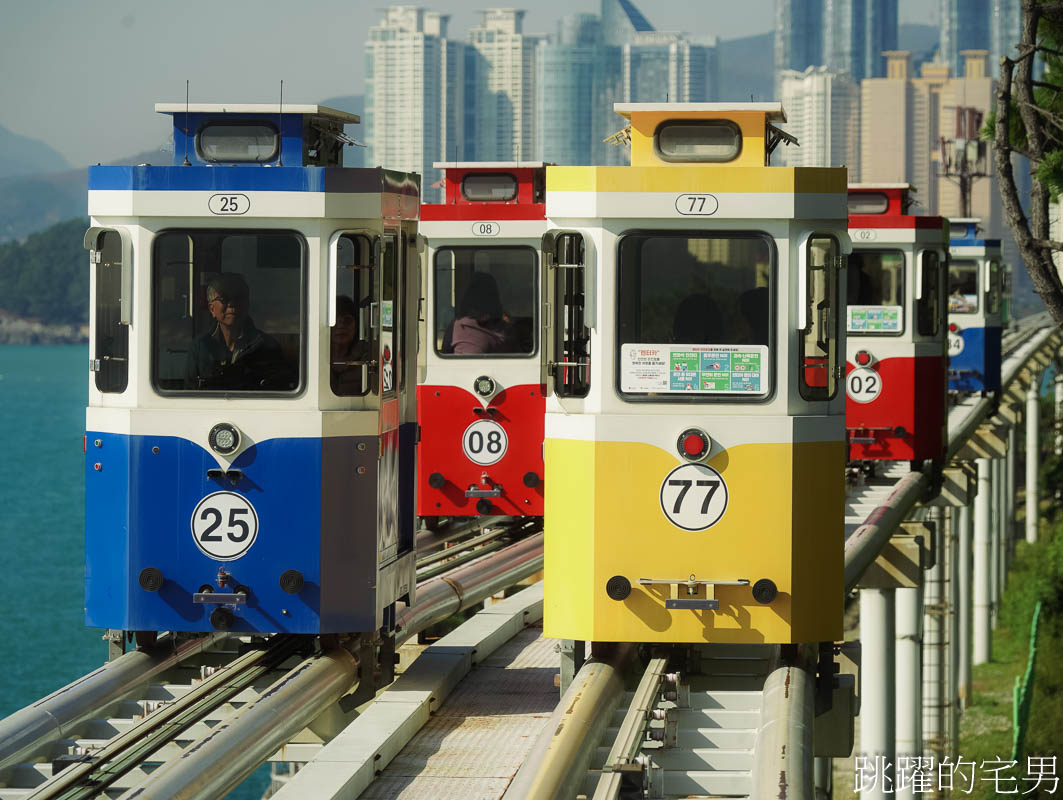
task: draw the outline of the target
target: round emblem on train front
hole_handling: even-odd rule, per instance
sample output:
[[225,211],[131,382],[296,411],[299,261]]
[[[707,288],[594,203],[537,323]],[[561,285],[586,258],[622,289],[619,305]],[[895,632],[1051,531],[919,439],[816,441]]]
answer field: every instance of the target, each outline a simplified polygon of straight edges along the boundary
[[191,529],[194,540],[199,550],[212,559],[222,561],[235,560],[247,553],[257,538],[259,523],[257,512],[247,499],[234,492],[223,491],[213,493],[203,498],[196,507],[191,517]]
[[660,505],[665,516],[675,526],[688,531],[702,531],[718,523],[725,513],[728,503],[728,490],[722,475],[712,468],[704,464],[685,464],[675,468],[665,477],[660,489]]

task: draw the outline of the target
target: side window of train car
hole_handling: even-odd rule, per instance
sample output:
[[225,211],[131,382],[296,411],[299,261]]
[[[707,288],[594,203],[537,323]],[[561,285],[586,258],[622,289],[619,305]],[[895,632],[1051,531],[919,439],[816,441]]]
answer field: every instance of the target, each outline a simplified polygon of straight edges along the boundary
[[95,334],[91,367],[95,374],[96,389],[103,393],[123,393],[128,386],[129,326],[131,309],[132,269],[132,250],[129,240],[116,230],[94,230],[89,231],[85,241],[95,270]]
[[986,294],[986,312],[990,314],[999,313],[1001,292],[999,263],[994,260],[987,263],[988,274],[987,281],[988,284]]
[[936,250],[925,250],[920,254],[921,270],[919,288],[919,295],[916,300],[916,311],[917,333],[922,336],[932,337],[937,335],[940,329],[942,320],[941,307],[941,273],[940,256]]
[[951,260],[949,264],[948,302],[948,309],[950,313],[977,313],[979,309],[979,299],[980,293],[978,283],[978,263],[973,260]]
[[296,233],[269,231],[168,230],[158,235],[154,241],[152,278],[153,326],[152,381],[160,392],[199,393],[204,392],[297,394],[304,376],[305,286],[305,245]]
[[372,318],[374,298],[374,242],[366,234],[344,233],[337,236],[331,244],[330,269],[334,270],[334,315],[330,329],[329,373],[332,392],[338,396],[363,396],[370,391],[370,375],[377,363],[375,329]]
[[590,330],[587,315],[588,280],[586,266],[586,250],[582,234],[571,232],[559,232],[545,235],[543,250],[550,285],[547,300],[550,309],[548,321],[551,340],[548,346],[546,369],[555,394],[560,397],[586,397],[590,388]]
[[624,400],[730,400],[768,397],[773,390],[773,300],[775,289],[775,252],[772,240],[765,235],[737,233],[694,233],[661,231],[629,233],[618,244],[617,389]]
[[804,399],[812,401],[831,400],[837,392],[838,358],[837,351],[838,335],[837,326],[838,288],[837,271],[840,261],[840,250],[837,240],[832,236],[813,234],[806,245],[805,306],[802,313],[804,327],[800,329],[798,357],[799,391]]
[[858,335],[900,335],[905,329],[905,256],[901,250],[854,249],[848,258],[847,285],[846,331]]
[[400,337],[396,334],[401,328],[399,318],[401,314],[400,303],[395,302],[400,290],[399,272],[400,252],[395,234],[389,234],[384,236],[380,272],[379,329],[379,364],[380,386],[379,390],[382,395],[392,395],[397,391],[400,371],[400,360],[404,355],[400,350]]
[[537,258],[534,248],[514,246],[441,247],[434,255],[434,350],[442,357],[528,357],[536,352]]

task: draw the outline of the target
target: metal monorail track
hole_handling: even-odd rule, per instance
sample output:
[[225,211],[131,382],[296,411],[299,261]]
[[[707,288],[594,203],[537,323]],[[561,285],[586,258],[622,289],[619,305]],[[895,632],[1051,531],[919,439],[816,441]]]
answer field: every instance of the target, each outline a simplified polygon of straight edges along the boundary
[[[629,674],[636,650],[624,645],[598,650],[580,669],[559,705],[556,701],[557,644],[540,636],[541,589],[539,585],[490,607],[424,651],[397,680],[329,743],[285,744],[310,721],[292,717],[288,726],[278,725],[275,712],[308,705],[317,715],[357,681],[357,665],[313,664],[314,656],[270,685],[263,671],[239,688],[225,678],[174,694],[163,715],[151,727],[171,759],[152,774],[134,764],[104,788],[104,779],[126,767],[99,767],[96,794],[129,797],[216,797],[232,788],[262,760],[304,765],[275,796],[282,798],[356,796],[368,798],[402,797],[438,797],[441,785],[478,787],[482,795],[512,798],[616,798],[627,785],[649,787],[651,797],[704,796],[758,797],[785,784],[790,798],[811,798],[814,662],[806,651],[758,645],[709,646],[674,676],[665,667],[668,648],[660,650],[640,675]],[[400,638],[407,639],[436,620],[478,602],[542,568],[541,534],[507,544],[519,535],[535,532],[527,522],[519,532],[490,520],[486,528],[460,525],[420,535],[422,580],[447,565],[448,575],[418,585],[419,605],[400,614]],[[68,738],[92,717],[86,707],[60,712],[29,707],[0,724],[0,777],[35,770],[40,788],[0,789],[0,798],[80,796],[81,777],[94,772],[78,761],[77,746],[100,756],[149,748],[148,736],[104,743]],[[933,476],[896,463],[849,493],[846,511],[845,584],[851,590],[896,528],[926,496]],[[1060,332],[1039,319],[1025,322],[1005,335],[1004,394],[1042,368],[1061,343]],[[990,399],[968,396],[953,406],[949,419],[949,454],[954,457],[996,409]],[[211,650],[218,642],[184,643],[190,654],[164,662],[140,652],[122,657],[157,660],[139,665],[141,687],[193,657],[229,663]],[[239,705],[228,721],[192,722],[181,729],[198,740],[185,747],[161,731],[177,731],[199,701],[205,707],[228,692],[218,707]],[[32,739],[51,725],[50,744],[68,748],[73,763],[45,784],[52,765],[41,762],[42,742]],[[242,655],[220,674],[236,676],[238,663],[261,663],[266,649]],[[113,687],[97,693],[97,707],[122,705]],[[63,691],[41,702],[59,708]],[[120,658],[100,671],[127,669]],[[249,746],[265,733],[263,744]]]
[[[220,796],[267,759],[306,762],[321,748],[322,738],[293,744],[289,741],[358,684],[357,658],[339,646],[309,654],[317,646],[313,637],[277,636],[252,643],[220,634],[188,640],[166,636],[149,652],[141,650],[126,654],[58,692],[0,722],[0,794],[0,798],[141,797],[141,784],[150,785],[151,796]],[[400,640],[521,580],[541,568],[541,537],[535,537],[536,525],[491,522],[491,529],[459,523],[432,535],[445,539],[449,549],[429,556],[430,573],[445,575],[419,583],[420,602],[400,614]],[[192,765],[194,777],[171,765],[175,762]],[[309,658],[296,659],[300,651]]]

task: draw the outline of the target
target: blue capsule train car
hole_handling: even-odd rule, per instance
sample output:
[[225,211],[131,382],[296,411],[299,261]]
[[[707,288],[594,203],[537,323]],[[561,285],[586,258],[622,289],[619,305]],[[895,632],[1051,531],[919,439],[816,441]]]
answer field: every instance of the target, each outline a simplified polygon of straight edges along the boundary
[[173,165],[101,166],[90,168],[88,249],[91,257],[90,373],[86,433],[86,624],[125,631],[368,632],[392,628],[396,600],[411,599],[414,584],[413,521],[417,316],[419,178],[415,174],[341,167],[346,126],[358,117],[317,105],[172,105],[155,106],[174,120]]
[[949,303],[949,322],[948,343],[950,391],[975,392],[999,392],[1001,378],[1001,335],[1002,331],[1001,300],[1000,240],[979,238],[978,219],[965,218],[950,220]]

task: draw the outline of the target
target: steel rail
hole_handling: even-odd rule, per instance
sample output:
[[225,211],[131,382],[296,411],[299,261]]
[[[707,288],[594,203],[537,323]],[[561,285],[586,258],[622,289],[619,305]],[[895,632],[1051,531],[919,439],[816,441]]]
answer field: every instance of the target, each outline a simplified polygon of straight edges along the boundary
[[469,607],[541,570],[543,562],[543,533],[538,533],[442,576],[417,585],[415,606],[399,608],[396,623],[396,644],[400,644],[433,624]]
[[507,522],[510,518],[499,516],[489,516],[475,518],[458,522],[450,522],[436,530],[422,529],[417,532],[415,539],[415,546],[418,553],[434,548],[489,527]]
[[623,777],[617,768],[635,763],[644,740],[664,678],[668,658],[658,657],[650,660],[637,688],[606,759],[602,774],[597,783],[592,800],[617,800],[622,788]]
[[290,634],[273,638],[265,648],[247,652],[207,678],[182,698],[155,711],[129,730],[112,739],[92,755],[92,760],[70,765],[31,794],[29,800],[70,800],[93,797],[148,758],[151,754],[208,713],[230,699],[263,675],[276,668],[305,644],[304,639]]
[[[160,768],[137,787],[122,795],[122,800],[140,798],[187,800],[194,798],[212,800],[231,790],[346,692],[356,680],[357,663],[344,651],[334,652],[330,659],[309,659],[264,692],[244,710]],[[542,568],[542,537],[541,533],[447,575],[417,586],[418,604],[399,613],[395,639],[400,642],[428,626],[478,602]]]
[[32,758],[55,740],[67,736],[72,729],[151,682],[154,678],[185,660],[204,651],[228,634],[213,634],[183,641],[170,635],[148,650],[139,649],[120,656],[46,697],[0,720],[0,772]]
[[233,789],[261,764],[349,690],[357,680],[358,662],[346,649],[336,647],[329,651],[308,658],[273,684],[232,719],[220,724],[209,734],[188,747],[181,755],[168,761],[141,783],[120,796],[121,800],[148,798],[155,800],[188,800],[192,798],[220,798]]
[[471,538],[462,540],[453,546],[429,555],[417,561],[418,576],[419,580],[426,580],[514,542],[505,541],[506,537],[518,537],[528,535],[542,529],[540,525],[529,524],[518,522],[498,527],[493,530]]
[[625,643],[610,647],[588,660],[574,677],[572,683],[553,712],[503,796],[503,800],[557,800],[575,796],[610,719],[623,697],[625,685],[625,672],[636,653],[636,645]]

